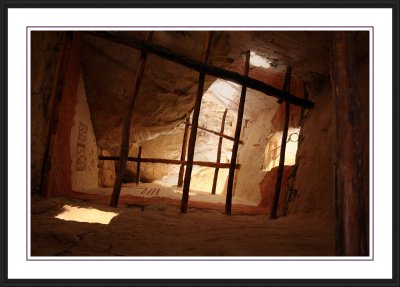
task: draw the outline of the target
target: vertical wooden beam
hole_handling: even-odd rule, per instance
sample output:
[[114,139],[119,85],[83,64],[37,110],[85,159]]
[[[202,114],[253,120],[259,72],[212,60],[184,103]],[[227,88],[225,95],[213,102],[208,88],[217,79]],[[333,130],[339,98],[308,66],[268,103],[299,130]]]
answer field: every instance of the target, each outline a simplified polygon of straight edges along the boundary
[[[217,183],[219,170],[218,166],[215,170],[214,174],[212,190],[211,194],[215,195]],[[216,163],[220,163],[221,153],[222,149],[222,145],[223,137],[220,137],[219,140],[218,146]],[[226,108],[223,114],[220,131],[221,135],[222,134],[224,133],[224,129],[226,116],[228,110]]]
[[137,163],[136,180],[136,185],[139,185],[140,181],[140,173],[141,175],[140,170],[141,158],[142,150],[142,146],[139,146],[138,154],[137,159],[138,157]]
[[[181,204],[181,213],[187,213],[187,209],[191,177],[193,165],[194,152],[197,133],[198,122],[201,105],[202,98],[205,79],[205,73],[200,71],[199,76],[198,85],[196,95],[194,109],[192,119],[192,126],[190,134],[188,150],[187,161],[187,165],[184,180],[183,190]],[[202,59],[205,64],[208,59],[212,38],[213,33],[211,30],[207,35]]]
[[[235,133],[235,139],[233,144],[231,160],[229,172],[227,189],[225,209],[225,215],[231,215],[232,195],[234,179],[235,171],[235,167],[237,156],[242,125],[244,111],[246,95],[246,87],[244,84],[242,87],[241,94],[238,111],[238,115]],[[246,56],[244,72],[245,77],[247,77],[249,72],[250,53],[249,49],[246,53]]]
[[[181,156],[180,160],[183,161],[185,160],[186,156],[187,147],[188,143],[189,127],[190,120],[190,116],[189,115],[186,119],[182,146],[181,152]],[[184,174],[185,169],[185,165],[183,163],[180,167],[177,187],[182,187]]]
[[[117,207],[123,179],[125,172],[126,167],[126,163],[129,151],[129,147],[130,129],[132,117],[133,112],[137,96],[139,92],[140,87],[144,72],[145,65],[147,57],[147,52],[142,52],[138,63],[132,96],[129,100],[128,107],[123,123],[122,138],[120,153],[119,166],[118,173],[115,180],[113,191],[110,203],[111,207]],[[152,31],[146,32],[146,41],[150,41],[152,36]]]
[[[280,159],[278,168],[274,194],[270,217],[272,219],[277,219],[277,213],[281,188],[284,169],[285,155],[286,145],[288,132],[289,120],[290,106],[289,102],[285,102],[285,117],[283,130],[282,137],[280,155]],[[290,65],[287,69],[285,79],[283,90],[290,93],[291,75],[291,69]]]
[[336,236],[336,254],[348,256],[364,256],[368,255],[368,242],[366,228],[366,215],[364,201],[365,201],[362,180],[362,111],[360,97],[356,89],[354,76],[356,72],[355,61],[354,41],[352,32],[340,31],[331,33],[331,70],[334,110],[334,158],[335,192]]
[[63,40],[63,44],[61,58],[57,64],[56,71],[55,82],[51,97],[52,101],[50,112],[49,119],[46,136],[46,142],[43,162],[42,163],[41,175],[40,190],[40,194],[45,197],[49,195],[51,170],[52,163],[52,159],[54,155],[55,144],[55,140],[54,138],[57,132],[58,123],[59,105],[62,99],[64,86],[65,86],[65,79],[67,71],[71,50],[72,41],[73,36],[69,37],[67,33],[64,33]]

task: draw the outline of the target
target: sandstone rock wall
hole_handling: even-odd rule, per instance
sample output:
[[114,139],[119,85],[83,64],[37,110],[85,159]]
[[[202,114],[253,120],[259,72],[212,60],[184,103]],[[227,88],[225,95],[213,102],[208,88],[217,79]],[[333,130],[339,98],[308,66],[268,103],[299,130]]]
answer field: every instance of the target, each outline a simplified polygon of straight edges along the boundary
[[[263,179],[259,183],[261,195],[261,198],[259,206],[265,207],[271,210],[275,191],[276,180],[278,167],[275,167],[266,173]],[[279,198],[278,209],[278,214],[282,213],[286,196],[286,191],[287,179],[293,168],[292,166],[284,166],[284,170],[283,174],[280,194]]]
[[[114,186],[116,174],[115,173],[115,163],[114,161],[110,161],[100,160],[98,165],[99,167],[98,169],[99,173],[98,178],[98,182],[99,186],[104,187],[112,187]],[[99,152],[101,156],[111,156],[112,154],[107,150],[102,150]]]
[[61,52],[65,34],[62,32],[37,32],[33,31],[31,34],[31,69],[30,73],[31,79],[30,118],[30,143],[31,153],[30,157],[31,165],[31,191],[38,194],[40,187],[41,171],[43,162],[46,142],[46,136],[49,122],[50,110],[51,105],[54,98],[54,91],[57,69],[61,60],[62,53]]
[[72,190],[81,191],[85,188],[92,188],[98,186],[98,161],[96,139],[94,133],[90,115],[90,111],[88,106],[82,75],[80,75],[78,85],[76,92],[76,97],[77,99],[73,119],[74,124],[71,129],[70,144]]
[[71,166],[72,162],[70,154],[71,154],[70,140],[71,136],[71,130],[74,125],[74,121],[73,117],[75,113],[75,108],[77,101],[77,94],[76,94],[80,73],[80,42],[78,34],[74,33],[73,36],[69,59],[67,65],[67,69],[64,81],[65,83],[62,93],[62,99],[59,106],[57,129],[56,135],[54,137],[54,155],[52,159],[52,162],[50,178],[50,194],[55,195],[68,194],[72,189],[72,183],[71,179],[72,175]]
[[97,187],[97,148],[90,116],[90,112],[87,104],[83,80],[80,71],[80,40],[78,32],[68,35],[64,32],[32,32],[31,43],[32,52],[31,59],[31,182],[31,192],[39,192],[41,175],[48,129],[50,125],[50,114],[55,96],[58,72],[61,67],[61,60],[64,41],[71,41],[64,82],[61,101],[59,105],[56,134],[51,137],[51,141],[54,146],[54,155],[51,160],[50,183],[50,195],[68,194],[72,190],[79,190],[85,187]]
[[259,114],[258,118],[254,121],[250,121],[244,136],[243,140],[245,143],[239,150],[237,163],[241,164],[240,170],[236,172],[235,178],[234,195],[253,202],[260,202],[261,196],[260,194],[259,183],[266,173],[262,171],[263,158],[268,136],[271,134],[272,130],[271,120],[278,105],[273,99],[268,110],[266,110]]
[[327,77],[322,88],[316,87],[310,91],[311,100],[316,104],[314,108],[306,111],[304,121],[301,127],[299,142],[296,161],[298,166],[293,188],[297,191],[297,196],[295,200],[289,204],[289,213],[304,213],[333,218],[333,205],[334,201],[333,192],[334,183],[333,176],[333,133],[332,126],[333,120],[332,97],[331,82]]
[[[316,104],[314,108],[305,112],[304,120],[301,128],[298,151],[296,160],[298,169],[294,181],[294,187],[297,191],[297,197],[289,206],[289,213],[297,213],[321,216],[334,220],[334,181],[333,158],[333,102],[330,77],[324,80],[321,90],[315,82],[310,91],[311,100]],[[363,186],[366,202],[367,218],[369,207],[369,136],[369,84],[368,57],[365,55],[356,62],[356,74],[355,76],[357,92],[360,94],[364,120],[362,132],[364,147],[363,145],[363,156],[361,160],[363,164]]]

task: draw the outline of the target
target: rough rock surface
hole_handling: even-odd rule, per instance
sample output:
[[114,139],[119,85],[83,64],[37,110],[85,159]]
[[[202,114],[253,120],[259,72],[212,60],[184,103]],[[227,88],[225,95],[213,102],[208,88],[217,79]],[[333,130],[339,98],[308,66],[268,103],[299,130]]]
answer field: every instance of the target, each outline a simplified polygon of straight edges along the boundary
[[[243,52],[250,50],[264,57],[270,65],[269,69],[252,67],[251,75],[279,88],[281,87],[287,63],[295,67],[294,77],[298,77],[302,80],[309,80],[317,76],[328,72],[327,33],[315,32],[242,32],[238,31],[230,32],[215,32],[209,62],[214,65],[219,66],[242,73],[244,64],[243,59]],[[103,149],[112,149],[120,143],[122,120],[126,112],[126,104],[132,88],[137,62],[140,54],[138,50],[82,33],[82,67],[94,129],[99,146]],[[140,142],[152,137],[152,135],[170,130],[183,121],[193,108],[197,83],[198,73],[150,54],[147,62],[143,81],[132,121],[132,142]],[[153,36],[152,42],[193,58],[200,59],[206,32],[182,31],[156,31]],[[123,33],[143,38],[144,32],[123,32]],[[207,76],[205,90],[209,87],[214,80]]]
[[[260,206],[264,207],[270,210],[272,206],[275,190],[277,173],[278,167],[275,167],[266,173],[263,179],[259,183],[261,195]],[[278,206],[278,213],[283,211],[286,194],[286,189],[287,179],[292,170],[292,166],[284,166],[284,170],[283,174],[281,187]]]
[[[261,80],[278,88],[282,86],[287,65],[293,66],[292,94],[303,96],[303,81],[307,83],[311,99],[316,102],[316,108],[304,113],[302,134],[299,145],[300,153],[299,159],[312,157],[314,147],[307,142],[319,137],[322,145],[329,145],[329,139],[322,136],[329,127],[330,110],[320,98],[326,98],[330,91],[318,92],[320,86],[329,76],[329,33],[313,31],[220,31],[215,33],[210,60],[212,64],[242,73],[244,64],[244,51],[251,50],[254,57],[261,57],[268,67],[260,67],[260,63],[251,63],[250,76]],[[145,71],[145,75],[134,114],[131,137],[131,155],[136,156],[136,146],[144,146],[144,156],[166,158],[179,158],[184,120],[192,111],[197,82],[198,73],[150,54]],[[137,50],[79,32],[81,40],[80,61],[96,141],[101,150],[108,150],[109,154],[118,155],[121,136],[121,126],[132,87],[137,61],[140,54]],[[258,182],[264,175],[261,168],[267,137],[273,132],[281,129],[283,119],[282,106],[278,109],[275,99],[248,89],[242,139],[248,138],[245,146],[241,147],[238,162],[248,166],[249,171],[239,170],[236,181],[236,192],[256,201],[260,200]],[[44,142],[51,92],[54,87],[54,74],[59,53],[57,49],[62,33],[43,32],[32,36],[32,99],[31,103],[32,121],[32,187],[37,189],[44,148]],[[226,83],[211,91],[213,101],[204,101],[201,113],[200,124],[214,130],[219,130],[221,116],[225,107],[230,110],[227,120],[226,133],[232,135],[235,129],[237,107],[241,87]],[[190,57],[199,59],[206,32],[182,31],[156,31],[152,41]],[[199,131],[194,159],[215,161],[218,137]],[[161,180],[165,182],[176,182],[177,166],[155,165],[143,165],[143,180]],[[208,189],[213,169],[194,169],[192,187]],[[302,177],[306,181],[315,176],[308,166],[304,166],[299,162],[297,178],[299,185]],[[222,162],[230,162],[231,142],[224,140]],[[368,33],[358,33],[356,41],[358,46],[368,47]],[[300,120],[298,107],[292,109],[291,125],[295,127]],[[357,61],[369,62],[364,48],[357,55]],[[330,162],[328,150],[322,150],[319,161]],[[254,177],[250,170],[259,172],[254,185],[247,183],[249,176]],[[205,89],[219,82],[211,77],[206,77]],[[293,203],[294,209],[309,210],[314,208]],[[136,168],[134,164],[128,168],[132,180],[135,176]],[[365,83],[369,73],[359,74],[359,82]],[[144,32],[122,32],[144,38]],[[368,94],[365,84],[359,87],[363,94]],[[314,125],[323,127],[319,133],[313,129]],[[368,163],[368,150],[366,146],[364,160]],[[328,174],[329,167],[324,166],[320,171]],[[367,110],[368,100],[362,103]],[[224,175],[218,183],[225,183]],[[231,89],[232,93],[220,92]],[[368,132],[363,137],[368,140]],[[366,168],[364,174],[369,175]]]
[[[156,205],[151,205],[142,210],[133,205],[116,209],[92,202],[65,198],[57,198],[44,201],[34,201],[32,212],[31,256],[332,256],[334,252],[333,227],[320,219],[310,218],[290,217],[272,221],[265,215],[237,215],[229,217],[214,209],[190,209],[188,214],[184,215],[179,214],[178,206],[160,204]],[[94,212],[100,213],[112,218],[108,224],[93,223],[89,215]],[[66,211],[76,211],[72,218],[68,219]]]
[[63,32],[31,32],[31,99],[30,103],[31,129],[31,188],[33,192],[39,192],[40,186],[40,176],[45,149],[47,129],[50,113],[50,109],[54,96],[53,86],[56,80],[57,68],[61,59],[61,55],[64,34]]
[[293,212],[303,212],[327,216],[333,219],[333,197],[334,193],[333,168],[333,160],[332,156],[333,152],[332,107],[332,97],[330,81],[327,79],[322,89],[315,89],[310,95],[315,104],[315,108],[311,110],[306,111],[305,116],[304,123],[301,128],[296,162],[298,166],[294,187],[297,191],[297,198],[289,205],[289,209]]
[[244,145],[240,147],[237,162],[241,164],[241,168],[237,172],[235,176],[234,192],[234,196],[238,196],[254,202],[259,202],[261,198],[258,182],[264,177],[264,173],[262,170],[263,159],[264,153],[267,143],[268,136],[272,131],[271,119],[277,106],[276,100],[270,100],[273,101],[270,105],[269,110],[265,110],[253,121],[249,121],[248,127],[244,127],[243,137]]
[[[99,186],[102,187],[112,187],[114,186],[116,174],[115,173],[115,163],[116,162],[112,161],[99,160],[99,176],[98,174],[99,182]],[[106,150],[102,150],[100,153],[101,156],[111,156],[110,152]]]
[[65,84],[62,91],[62,98],[59,107],[59,112],[57,120],[57,126],[56,135],[53,135],[51,140],[54,142],[54,155],[51,161],[50,180],[50,194],[68,194],[72,189],[72,172],[71,168],[72,164],[71,153],[71,147],[70,142],[72,129],[74,125],[74,117],[77,100],[77,95],[76,93],[78,85],[80,73],[80,67],[79,63],[80,53],[80,46],[79,35],[75,34],[72,39],[70,55],[68,59],[67,69],[64,80]]

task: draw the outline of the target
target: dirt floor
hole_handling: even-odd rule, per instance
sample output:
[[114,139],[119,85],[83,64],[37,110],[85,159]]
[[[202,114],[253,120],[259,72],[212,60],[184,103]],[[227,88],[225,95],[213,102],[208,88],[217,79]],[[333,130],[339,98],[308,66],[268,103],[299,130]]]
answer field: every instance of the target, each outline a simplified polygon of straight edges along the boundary
[[333,224],[317,218],[294,216],[280,217],[276,220],[269,219],[267,210],[253,205],[248,205],[238,199],[234,200],[232,217],[223,214],[224,206],[222,202],[223,196],[204,195],[193,192],[189,202],[188,214],[180,214],[178,198],[156,196],[157,192],[142,186],[132,193],[121,192],[119,208],[108,207],[110,189],[93,190],[89,193],[73,193],[68,197],[40,198],[35,196],[31,197],[31,256],[38,256],[334,256],[334,233]]

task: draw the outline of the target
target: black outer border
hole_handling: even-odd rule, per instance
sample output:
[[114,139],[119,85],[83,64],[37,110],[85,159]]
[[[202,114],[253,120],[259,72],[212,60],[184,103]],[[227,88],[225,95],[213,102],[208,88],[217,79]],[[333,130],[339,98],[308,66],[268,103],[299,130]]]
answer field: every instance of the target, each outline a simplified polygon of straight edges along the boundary
[[[195,0],[190,2],[183,0],[130,0],[24,0],[0,0],[0,14],[3,19],[0,32],[0,45],[1,49],[0,62],[0,87],[2,87],[2,94],[0,98],[0,192],[0,208],[1,212],[0,225],[1,234],[0,239],[0,286],[153,286],[268,286],[387,286],[400,286],[399,245],[399,177],[399,110],[399,19],[400,3],[396,0],[327,0],[323,2],[316,0],[270,0],[266,1],[260,0],[235,1],[219,0]],[[8,228],[7,223],[8,203],[8,151],[7,143],[8,139],[8,105],[7,72],[8,12],[8,8],[391,8],[393,17],[392,27],[393,53],[393,92],[392,96],[393,128],[393,147],[392,151],[393,163],[392,171],[393,181],[393,200],[392,204],[393,212],[393,274],[392,279],[303,279],[299,280],[291,279],[241,279],[237,280],[227,279],[165,279],[138,279],[134,280],[118,279],[103,280],[95,279],[78,280],[8,279],[8,247],[7,236]]]

